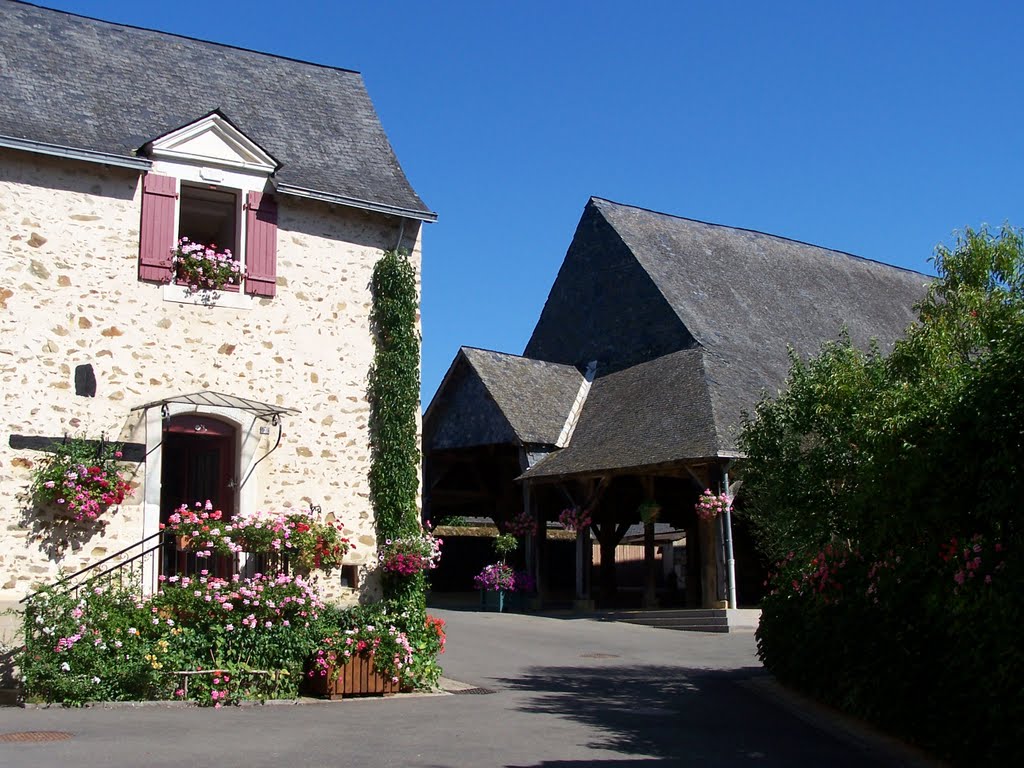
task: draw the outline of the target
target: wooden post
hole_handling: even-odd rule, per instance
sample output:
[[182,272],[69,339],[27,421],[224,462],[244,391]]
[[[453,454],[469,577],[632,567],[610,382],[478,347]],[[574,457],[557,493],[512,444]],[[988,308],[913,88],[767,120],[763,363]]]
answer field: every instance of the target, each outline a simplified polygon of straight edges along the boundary
[[[648,609],[653,609],[658,607],[656,591],[656,580],[657,566],[655,556],[655,524],[653,516],[648,520],[642,521],[644,525],[644,545],[645,579],[644,585],[643,608]],[[641,480],[644,491],[644,504],[655,504],[654,489],[654,477],[644,476]]]
[[643,601],[643,609],[654,609],[658,607],[658,602],[656,594],[656,570],[655,547],[655,533],[654,522],[644,522],[644,548],[645,570],[645,587]]
[[548,588],[547,537],[547,525],[543,515],[537,514],[538,524],[536,538],[536,576],[538,603],[538,608],[542,608],[547,599]]
[[[527,535],[525,538],[525,563],[526,571],[533,576],[535,582],[538,581],[538,576],[536,550],[536,535]],[[524,481],[522,489],[523,509],[523,515],[532,517],[536,523],[536,516],[531,505],[531,495],[530,484]]]
[[719,601],[719,559],[718,532],[719,524],[717,518],[710,520],[701,519],[697,522],[700,539],[701,558],[702,602],[704,608],[714,608],[725,607],[724,601]]
[[577,601],[581,601],[585,599],[584,586],[584,554],[585,532],[584,528],[576,531],[575,552],[575,597]]

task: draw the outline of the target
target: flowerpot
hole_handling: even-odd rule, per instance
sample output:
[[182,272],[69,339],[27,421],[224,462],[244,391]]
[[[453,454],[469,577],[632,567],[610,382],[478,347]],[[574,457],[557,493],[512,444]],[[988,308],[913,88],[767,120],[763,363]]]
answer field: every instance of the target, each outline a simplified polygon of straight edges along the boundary
[[177,551],[186,551],[189,549],[191,542],[191,537],[184,535],[178,535],[175,540],[176,544]]
[[505,590],[481,590],[481,609],[487,611],[503,612],[505,609],[505,598],[506,594]]
[[348,663],[341,666],[329,665],[324,675],[314,674],[305,678],[305,686],[307,694],[333,700],[350,697],[391,695],[403,690],[398,683],[393,681],[391,677],[380,673],[374,666],[372,654],[361,654],[350,659]]

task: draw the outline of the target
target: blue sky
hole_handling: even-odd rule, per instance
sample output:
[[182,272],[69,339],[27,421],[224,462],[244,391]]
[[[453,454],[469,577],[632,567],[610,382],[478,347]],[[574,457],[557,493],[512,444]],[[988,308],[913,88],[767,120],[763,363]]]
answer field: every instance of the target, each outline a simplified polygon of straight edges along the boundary
[[382,2],[176,0],[168,4],[118,0],[44,0],[41,5],[361,71],[408,178],[441,219],[425,230],[423,290],[423,397],[428,403],[460,344],[522,353],[589,195],[698,219],[765,231],[926,272],[936,243],[951,242],[953,230],[985,223],[1024,225],[1021,185],[1024,174],[1024,47],[1020,43],[1024,4],[973,2],[617,2],[565,0]]

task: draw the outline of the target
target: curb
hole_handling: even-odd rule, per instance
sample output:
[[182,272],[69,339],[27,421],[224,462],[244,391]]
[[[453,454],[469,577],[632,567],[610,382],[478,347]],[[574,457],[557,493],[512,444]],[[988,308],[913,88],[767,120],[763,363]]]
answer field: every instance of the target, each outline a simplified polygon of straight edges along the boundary
[[[325,706],[367,701],[399,700],[413,698],[427,698],[451,695],[448,690],[462,690],[462,688],[426,691],[418,691],[381,696],[364,696],[333,700],[308,697],[292,699],[244,700],[231,704],[227,708],[246,708],[280,706]],[[153,709],[207,709],[211,707],[201,707],[195,701],[113,701],[87,702],[78,707],[67,706],[61,703],[22,703],[11,706],[28,710],[102,709],[114,710],[154,708]],[[456,686],[474,687],[452,681],[445,681]]]
[[948,764],[926,753],[922,750],[899,740],[856,718],[839,711],[783,686],[768,674],[737,681],[738,685],[780,707],[803,721],[841,741],[856,747],[867,756],[885,764],[902,766],[906,768],[951,768]]

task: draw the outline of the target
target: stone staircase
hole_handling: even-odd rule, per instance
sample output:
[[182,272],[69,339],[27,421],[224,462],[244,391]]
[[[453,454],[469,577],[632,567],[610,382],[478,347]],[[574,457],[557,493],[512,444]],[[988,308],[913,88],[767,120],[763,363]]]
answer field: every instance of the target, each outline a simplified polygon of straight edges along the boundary
[[755,630],[760,619],[760,609],[680,609],[676,610],[628,610],[603,612],[597,618],[608,621],[616,621],[664,629],[714,633],[751,632]]

